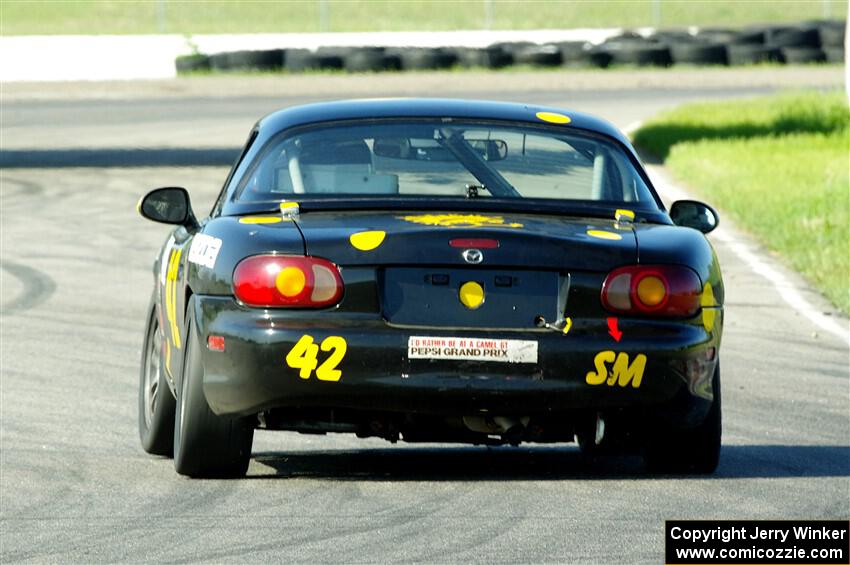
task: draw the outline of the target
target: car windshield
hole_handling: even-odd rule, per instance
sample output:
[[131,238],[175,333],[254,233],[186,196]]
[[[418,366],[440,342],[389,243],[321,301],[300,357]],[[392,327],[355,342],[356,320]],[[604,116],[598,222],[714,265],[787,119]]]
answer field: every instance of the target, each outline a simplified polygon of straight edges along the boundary
[[241,181],[235,195],[237,201],[267,201],[272,200],[353,197],[435,196],[464,198],[514,198],[574,200],[620,203],[655,209],[655,202],[650,191],[621,147],[606,139],[564,127],[539,127],[524,124],[425,119],[335,123],[290,131],[266,145]]

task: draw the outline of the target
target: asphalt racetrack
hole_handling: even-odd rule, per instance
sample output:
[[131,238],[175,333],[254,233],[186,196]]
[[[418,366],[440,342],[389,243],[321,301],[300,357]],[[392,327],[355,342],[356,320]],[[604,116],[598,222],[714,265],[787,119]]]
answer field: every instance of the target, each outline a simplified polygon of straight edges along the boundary
[[[776,290],[720,242],[716,242],[727,287],[726,323],[722,355],[724,438],[720,467],[713,476],[694,478],[649,476],[637,457],[583,461],[575,446],[496,448],[398,444],[339,435],[317,436],[258,431],[246,480],[192,480],[176,475],[170,460],[148,456],[140,448],[137,429],[137,386],[146,307],[152,288],[151,264],[169,228],[142,220],[135,212],[135,201],[149,189],[173,184],[189,188],[197,214],[205,215],[253,121],[270,110],[318,98],[343,97],[368,90],[370,77],[359,77],[334,93],[264,89],[250,96],[250,78],[238,96],[217,92],[174,95],[167,83],[144,94],[95,98],[99,84],[66,91],[59,85],[30,88],[45,96],[16,98],[8,88],[3,95],[0,213],[2,228],[2,377],[0,391],[0,562],[185,562],[662,563],[664,519],[740,519],[847,518],[850,513],[850,392],[847,342],[819,329],[784,302]],[[633,81],[622,89],[594,90],[516,86],[508,92],[479,83],[447,94],[543,103],[596,113],[623,127],[685,101],[752,95],[776,89],[775,85],[730,84],[703,88],[648,86]],[[793,274],[787,274],[800,293],[846,328],[848,324]],[[411,92],[375,86],[373,96]],[[759,256],[764,252],[744,237],[740,242]]]

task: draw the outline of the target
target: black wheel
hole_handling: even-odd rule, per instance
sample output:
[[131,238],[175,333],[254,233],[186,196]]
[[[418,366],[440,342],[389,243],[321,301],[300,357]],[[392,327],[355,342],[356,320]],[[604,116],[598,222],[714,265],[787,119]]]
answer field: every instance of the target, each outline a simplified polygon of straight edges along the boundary
[[803,26],[801,27],[779,27],[769,30],[767,37],[767,43],[774,47],[782,48],[791,47],[797,47],[820,48],[820,36],[817,28],[810,26]]
[[209,55],[209,60],[210,68],[214,71],[226,71],[230,70],[229,53],[225,52],[220,52]]
[[204,370],[201,354],[201,348],[192,314],[194,298],[190,298],[184,329],[185,354],[178,390],[176,417],[173,435],[175,468],[178,473],[194,477],[239,477],[246,473],[249,463],[254,430],[253,425],[248,419],[217,416],[210,408],[203,393],[203,382]]
[[396,71],[401,69],[401,58],[396,55],[386,53],[384,48],[376,47],[364,47],[351,50],[344,58],[344,66],[347,71],[352,72],[367,72]]
[[597,49],[593,49],[587,52],[586,59],[589,65],[593,67],[606,68],[611,64],[613,58],[611,54],[603,50]]
[[163,338],[155,306],[151,305],[142,352],[138,401],[138,415],[140,439],[143,448],[147,453],[172,457],[175,414],[175,401],[166,379],[162,353],[163,347]]
[[577,68],[599,66],[606,66],[610,61],[610,56],[603,54],[609,58],[602,63],[604,64],[599,64],[593,60],[593,56],[592,45],[586,42],[571,41],[569,42],[562,42],[557,44],[561,54],[562,64],[565,67]]
[[782,55],[778,49],[769,46],[750,44],[730,44],[727,49],[728,60],[730,65],[741,65],[771,62],[783,62]]
[[824,22],[819,27],[819,35],[821,46],[824,48],[843,48],[845,39],[845,26],[839,23],[833,22]]
[[263,50],[253,51],[247,50],[217,53],[210,56],[209,62],[212,69],[226,71],[263,70],[277,70],[282,68],[285,55],[285,50],[279,49]]
[[645,460],[650,471],[661,473],[709,474],[714,472],[719,462],[722,430],[722,422],[720,372],[718,363],[714,373],[712,385],[714,397],[712,405],[704,421],[696,427],[679,431],[658,430],[648,446],[645,455]]
[[302,72],[306,70],[310,70],[319,69],[319,63],[315,54],[307,49],[288,49],[285,55],[284,68],[290,72]]
[[483,49],[471,48],[455,48],[455,53],[458,58],[459,64],[464,67],[481,67],[494,69],[506,67],[513,63],[513,57],[511,54],[499,47],[488,47]]
[[801,64],[820,63],[826,61],[826,55],[820,48],[796,47],[787,47],[780,50],[784,59],[787,64]]
[[528,47],[522,48],[514,52],[514,63],[545,67],[559,66],[562,62],[562,56],[559,47],[555,45],[536,45]]
[[519,51],[536,45],[537,44],[529,41],[518,41],[516,42],[500,42],[492,44],[486,48],[489,49],[496,49],[512,55],[515,59],[515,56]]
[[188,55],[178,56],[175,61],[175,66],[178,74],[210,70],[210,60],[209,56],[202,54],[192,54]]
[[845,61],[845,51],[843,47],[825,47],[824,51],[826,62],[831,63],[836,63],[843,64]]
[[764,45],[766,41],[766,33],[764,30],[754,29],[749,30],[743,30],[736,33],[734,37],[729,40],[728,43],[735,44],[739,44]]
[[621,64],[643,66],[668,66],[672,64],[672,60],[669,47],[661,46],[645,42],[634,41],[636,42],[628,42],[604,44],[600,47],[611,55],[613,64]]
[[651,34],[647,38],[647,40],[654,43],[667,45],[693,42],[697,41],[694,35],[685,30],[679,29],[675,29],[671,30],[659,30]]
[[403,69],[408,70],[425,70],[444,69],[449,68],[457,62],[457,56],[449,50],[440,48],[414,48],[410,49],[401,49],[395,50],[391,53],[400,57]]
[[[698,41],[708,43],[720,43],[722,44],[735,43],[737,38],[741,32],[728,28],[699,28],[693,37]],[[764,35],[762,31],[762,44],[764,39]]]
[[673,61],[677,64],[710,65],[728,65],[727,50],[725,46],[720,44],[689,42],[691,43],[678,43],[672,44],[670,48]]

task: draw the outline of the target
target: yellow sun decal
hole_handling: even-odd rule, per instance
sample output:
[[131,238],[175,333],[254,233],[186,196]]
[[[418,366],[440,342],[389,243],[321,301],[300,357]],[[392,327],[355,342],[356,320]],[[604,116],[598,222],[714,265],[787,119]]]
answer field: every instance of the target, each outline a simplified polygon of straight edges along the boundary
[[499,216],[489,216],[473,214],[425,214],[419,215],[404,216],[400,219],[413,223],[432,226],[472,228],[479,227],[499,227],[522,228],[524,224],[516,223],[507,223],[503,217]]

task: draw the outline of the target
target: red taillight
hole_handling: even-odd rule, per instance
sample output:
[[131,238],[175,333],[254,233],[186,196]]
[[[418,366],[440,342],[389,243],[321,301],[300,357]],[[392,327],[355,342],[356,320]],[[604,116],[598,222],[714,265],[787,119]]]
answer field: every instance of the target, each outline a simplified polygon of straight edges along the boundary
[[457,248],[466,248],[489,249],[499,248],[499,241],[494,239],[486,238],[455,238],[450,240],[449,241],[449,246]]
[[233,275],[233,287],[236,298],[248,306],[261,307],[293,307],[316,308],[326,307],[336,304],[341,299],[343,292],[343,284],[338,268],[331,262],[321,258],[283,255],[259,255],[246,258],[237,265]]
[[604,307],[611,312],[631,314],[641,314],[674,317],[688,317],[694,315],[700,308],[701,283],[696,273],[687,267],[664,265],[636,266],[621,267],[609,273],[602,286],[601,299]]

